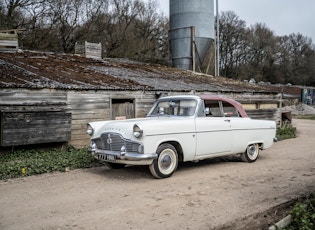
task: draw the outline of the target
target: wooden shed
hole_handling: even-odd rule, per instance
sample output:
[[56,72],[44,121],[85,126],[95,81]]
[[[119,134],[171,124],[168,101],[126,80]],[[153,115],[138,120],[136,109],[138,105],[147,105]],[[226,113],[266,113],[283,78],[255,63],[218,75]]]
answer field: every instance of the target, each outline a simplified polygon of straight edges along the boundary
[[282,91],[277,87],[239,82],[221,77],[217,77],[156,65],[135,62],[123,59],[105,59],[99,60],[73,55],[31,52],[0,52],[0,108],[1,128],[0,132],[1,146],[11,146],[57,142],[64,143],[77,147],[87,146],[89,142],[89,137],[86,133],[86,124],[91,121],[141,117],[144,117],[157,98],[164,95],[210,93],[231,97],[242,103],[250,117],[254,118],[280,120],[280,111]]
[[0,30],[0,50],[18,50],[19,46],[18,39],[18,32],[24,31],[26,29],[12,29],[10,30]]

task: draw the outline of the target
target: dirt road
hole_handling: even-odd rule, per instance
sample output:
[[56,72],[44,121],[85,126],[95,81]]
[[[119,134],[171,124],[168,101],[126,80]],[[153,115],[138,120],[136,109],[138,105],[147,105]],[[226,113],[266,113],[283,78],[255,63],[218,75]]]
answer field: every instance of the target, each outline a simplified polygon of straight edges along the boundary
[[[261,152],[260,158],[253,164],[240,162],[237,158],[230,158],[210,160],[197,163],[188,163],[180,165],[178,171],[170,178],[161,180],[153,179],[147,167],[130,167],[118,170],[110,170],[105,167],[42,175],[4,181],[0,181],[0,229],[46,229],[50,230],[87,229],[222,229],[226,228],[241,229],[256,229],[268,225],[268,212],[271,208],[296,198],[311,191],[315,191],[315,121],[299,120],[294,120],[294,125],[300,130],[297,138],[275,143],[270,149]],[[273,216],[281,218],[273,209]]]

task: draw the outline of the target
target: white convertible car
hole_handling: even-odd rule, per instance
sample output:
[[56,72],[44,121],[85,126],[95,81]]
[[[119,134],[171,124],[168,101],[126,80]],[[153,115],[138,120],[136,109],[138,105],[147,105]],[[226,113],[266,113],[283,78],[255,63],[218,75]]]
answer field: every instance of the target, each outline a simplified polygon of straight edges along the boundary
[[145,118],[93,122],[89,122],[87,132],[91,136],[90,151],[94,157],[102,161],[111,168],[121,168],[127,165],[148,165],[153,177],[162,178],[170,177],[176,170],[179,162],[193,161],[222,156],[240,154],[242,160],[253,163],[258,157],[260,150],[270,147],[273,143],[276,132],[276,121],[255,120],[248,117],[241,104],[231,99],[215,95],[184,95],[163,97],[157,100],[148,114]]

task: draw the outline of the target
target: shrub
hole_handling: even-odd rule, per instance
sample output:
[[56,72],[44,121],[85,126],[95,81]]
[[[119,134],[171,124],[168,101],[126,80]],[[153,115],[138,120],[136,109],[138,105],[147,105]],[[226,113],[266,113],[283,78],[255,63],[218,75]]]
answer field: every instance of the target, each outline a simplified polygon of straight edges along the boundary
[[296,128],[290,125],[283,125],[283,126],[277,129],[276,136],[278,140],[282,140],[291,138],[295,138],[296,136]]

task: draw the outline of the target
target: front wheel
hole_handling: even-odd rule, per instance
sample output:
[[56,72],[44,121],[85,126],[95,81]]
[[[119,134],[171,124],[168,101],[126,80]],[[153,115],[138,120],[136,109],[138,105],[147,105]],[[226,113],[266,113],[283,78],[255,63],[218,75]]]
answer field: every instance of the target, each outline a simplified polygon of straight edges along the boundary
[[259,145],[257,144],[252,144],[248,146],[245,152],[241,154],[241,157],[243,161],[251,163],[257,160],[257,159],[259,155]]
[[169,177],[176,171],[178,164],[178,155],[176,150],[173,145],[169,144],[163,144],[158,147],[157,152],[158,158],[154,160],[152,164],[149,167],[150,171],[154,177],[161,179],[161,178],[165,178]]

